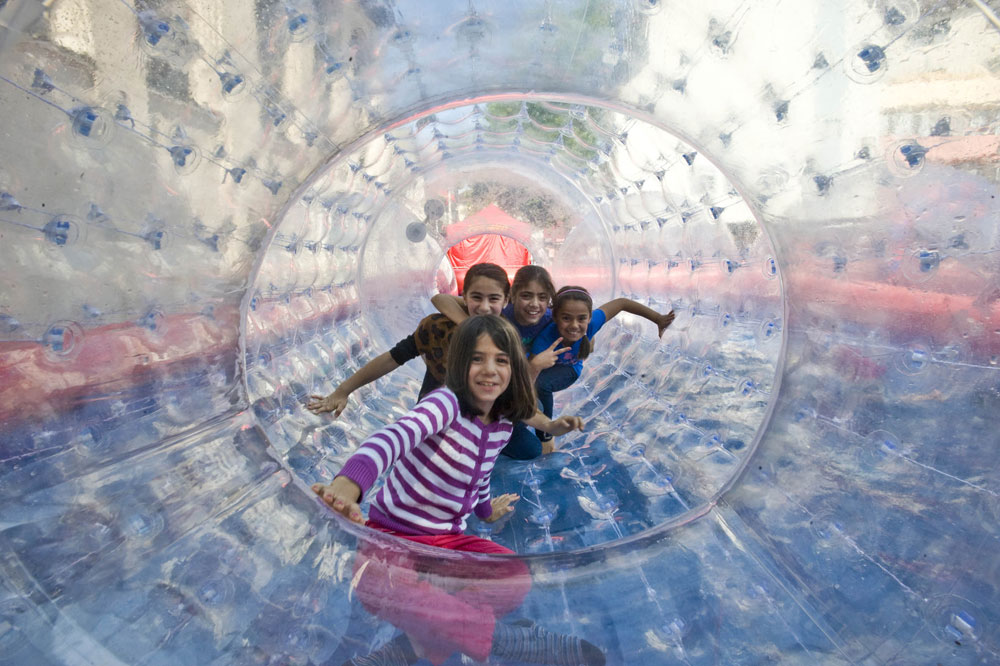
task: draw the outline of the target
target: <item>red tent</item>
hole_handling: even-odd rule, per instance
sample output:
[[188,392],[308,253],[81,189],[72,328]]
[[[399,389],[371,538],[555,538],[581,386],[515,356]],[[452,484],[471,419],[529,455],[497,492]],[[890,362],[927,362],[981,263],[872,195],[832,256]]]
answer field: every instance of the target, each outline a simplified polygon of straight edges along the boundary
[[[458,223],[449,226],[444,230],[446,240],[454,245],[448,250],[447,255],[455,273],[459,293],[462,292],[465,274],[472,265],[485,262],[497,264],[506,270],[510,280],[520,267],[531,263],[531,256],[527,248],[511,236],[527,237],[531,230],[531,226],[510,216],[495,205],[490,205]],[[465,239],[456,242],[460,237]]]

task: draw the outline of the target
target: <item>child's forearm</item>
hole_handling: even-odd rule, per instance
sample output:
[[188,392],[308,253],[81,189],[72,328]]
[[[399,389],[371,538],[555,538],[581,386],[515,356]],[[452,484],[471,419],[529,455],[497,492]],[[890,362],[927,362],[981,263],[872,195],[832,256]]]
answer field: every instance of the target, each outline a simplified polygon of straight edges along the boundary
[[469,316],[463,307],[463,300],[457,297],[449,294],[435,294],[431,299],[432,303],[439,312],[458,325]]
[[528,419],[524,420],[523,423],[529,427],[539,429],[548,432],[552,422],[542,411],[537,411],[534,415]]
[[548,418],[545,414],[537,410],[534,416],[522,422],[526,425],[541,430],[555,436],[563,435],[573,430],[583,430],[583,420],[577,416],[561,416],[555,419]]
[[630,299],[621,299],[623,302],[621,309],[628,313],[640,316],[655,323],[660,315],[658,312],[642,304]]
[[540,358],[536,355],[529,358],[528,363],[529,376],[532,383],[536,381],[540,373],[549,366],[544,364],[544,360]]
[[347,406],[350,394],[359,388],[381,377],[399,367],[398,363],[393,359],[390,352],[386,352],[366,363],[363,367],[346,379],[328,395],[313,394],[305,407],[315,414],[333,412],[335,417],[339,417]]
[[400,367],[392,357],[390,352],[385,352],[367,363],[340,384],[335,391],[342,394],[347,395],[387,374]]
[[658,335],[662,337],[664,330],[671,325],[674,319],[674,314],[672,310],[666,313],[659,313],[648,307],[630,299],[622,298],[617,298],[601,306],[600,309],[606,314],[606,320],[609,320],[622,311],[642,317],[657,325],[658,331]]

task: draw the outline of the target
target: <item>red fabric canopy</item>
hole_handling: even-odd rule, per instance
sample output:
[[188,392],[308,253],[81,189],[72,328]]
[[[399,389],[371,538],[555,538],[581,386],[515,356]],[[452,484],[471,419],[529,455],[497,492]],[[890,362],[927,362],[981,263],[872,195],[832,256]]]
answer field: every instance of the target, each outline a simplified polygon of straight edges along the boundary
[[521,267],[532,262],[528,249],[514,239],[496,234],[483,234],[470,237],[451,247],[447,253],[450,262],[454,269],[459,295],[462,291],[466,272],[472,265],[487,262],[497,264],[506,270],[509,279],[513,278],[514,273]]

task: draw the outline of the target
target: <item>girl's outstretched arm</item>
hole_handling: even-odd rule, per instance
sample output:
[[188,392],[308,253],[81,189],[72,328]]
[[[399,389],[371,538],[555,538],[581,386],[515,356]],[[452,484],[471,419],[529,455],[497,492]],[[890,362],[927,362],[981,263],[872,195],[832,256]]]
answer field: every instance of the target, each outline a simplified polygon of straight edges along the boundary
[[658,328],[658,337],[662,337],[663,332],[670,326],[674,319],[675,315],[673,310],[663,314],[657,312],[648,307],[630,299],[624,298],[617,298],[600,306],[600,309],[606,314],[606,320],[610,320],[622,311],[639,316],[643,317],[656,324]]
[[574,430],[582,431],[584,424],[582,418],[577,416],[562,416],[555,419],[549,419],[542,411],[537,411],[533,417],[523,421],[525,425],[539,429],[555,436],[562,435]]
[[333,412],[335,417],[339,417],[345,408],[351,393],[361,387],[378,379],[399,367],[389,352],[385,352],[370,361],[340,384],[333,392],[326,396],[315,394],[311,395],[311,401],[305,406],[314,413]]
[[459,297],[449,294],[439,294],[432,295],[431,302],[439,312],[458,325],[470,316],[463,307],[464,301]]

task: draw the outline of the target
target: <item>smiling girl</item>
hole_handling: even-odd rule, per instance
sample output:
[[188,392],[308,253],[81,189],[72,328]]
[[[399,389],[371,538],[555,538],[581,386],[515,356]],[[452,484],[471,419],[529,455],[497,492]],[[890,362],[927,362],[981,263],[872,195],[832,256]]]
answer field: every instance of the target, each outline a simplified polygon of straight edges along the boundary
[[[674,319],[674,312],[658,313],[650,308],[630,299],[616,298],[593,310],[592,298],[587,290],[578,286],[565,286],[557,292],[553,301],[553,321],[535,337],[531,349],[532,357],[550,354],[556,344],[566,345],[566,349],[556,350],[554,364],[540,372],[536,381],[536,387],[542,411],[547,415],[551,415],[553,407],[553,392],[568,388],[579,377],[583,367],[583,361],[592,352],[592,339],[605,323],[623,311],[645,318],[657,325],[659,338]],[[538,437],[543,441],[550,439],[540,432]]]
[[[411,541],[447,549],[481,553],[514,553],[497,543],[463,533],[470,513],[490,523],[513,511],[514,493],[491,498],[490,478],[496,459],[512,433],[512,421],[527,419],[535,413],[535,396],[519,336],[509,323],[496,315],[472,317],[458,327],[452,338],[446,386],[432,391],[401,419],[368,437],[329,485],[316,484],[312,488],[329,506],[350,520]],[[457,651],[484,662],[490,654],[523,662],[555,664],[604,664],[604,656],[594,645],[572,636],[557,636],[530,624],[505,624],[498,619],[519,606],[530,586],[530,575],[518,559],[503,559],[490,566],[492,579],[484,581],[482,568],[469,574],[469,584],[456,591],[432,584],[438,577],[415,565],[414,555],[404,549],[363,546],[355,565],[354,583],[359,597],[369,611],[399,628],[405,633],[359,663],[410,664],[423,657],[438,665]],[[385,483],[372,499],[367,524],[362,519],[360,499],[384,473]],[[579,418],[567,416],[549,424],[555,435],[583,426]],[[461,568],[451,563],[447,578],[462,577]]]
[[[522,343],[527,351],[538,334],[552,320],[551,305],[555,290],[551,277],[545,268],[537,265],[526,265],[518,269],[514,276],[510,290],[510,302],[503,307],[502,314],[514,325],[521,337]],[[462,299],[450,294],[436,294],[431,300],[433,305],[443,314],[456,323],[461,323],[469,316]]]
[[511,286],[511,301],[503,310],[503,315],[514,324],[521,336],[522,342],[527,350],[537,335],[551,320],[551,303],[556,290],[547,269],[537,265],[527,265],[521,267],[515,274]]

